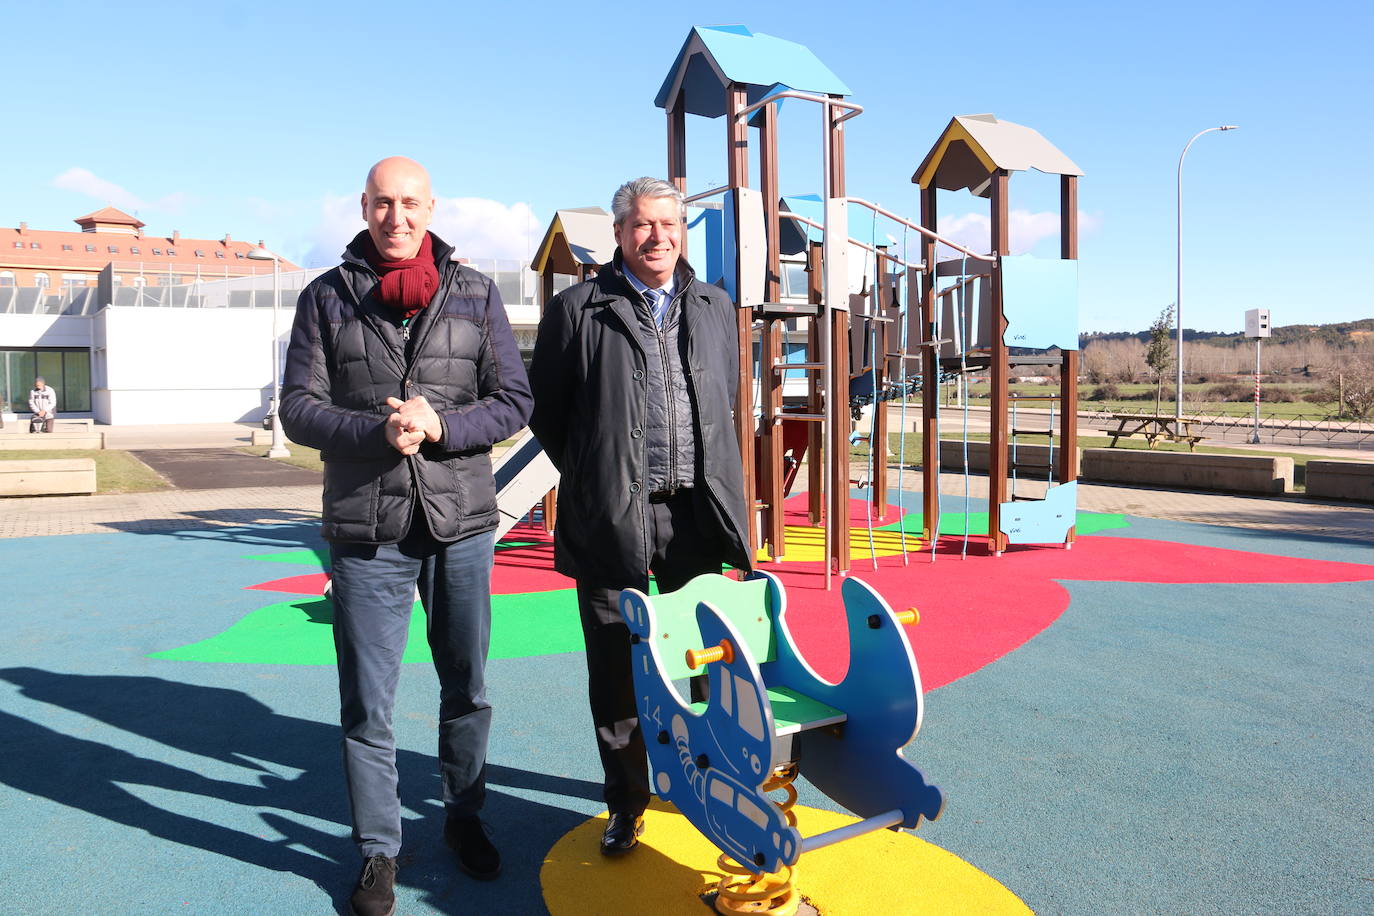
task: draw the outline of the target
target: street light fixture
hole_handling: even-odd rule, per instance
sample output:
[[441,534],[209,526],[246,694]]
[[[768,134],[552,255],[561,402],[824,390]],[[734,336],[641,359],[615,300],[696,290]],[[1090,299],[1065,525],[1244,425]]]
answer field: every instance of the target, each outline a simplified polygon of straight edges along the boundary
[[280,420],[280,341],[279,332],[280,276],[280,258],[266,248],[260,243],[258,247],[249,251],[246,255],[248,259],[271,261],[273,269],[272,332],[272,350],[273,400],[271,432],[271,443],[266,457],[273,458],[290,457],[290,452],[286,446]]
[[1184,160],[1191,145],[1199,138],[1205,134],[1216,131],[1227,131],[1237,129],[1237,125],[1222,125],[1205,129],[1194,135],[1185,146],[1180,156],[1177,177],[1177,242],[1175,315],[1176,325],[1176,421],[1181,421],[1183,406],[1183,327],[1181,305],[1182,268],[1182,175]]

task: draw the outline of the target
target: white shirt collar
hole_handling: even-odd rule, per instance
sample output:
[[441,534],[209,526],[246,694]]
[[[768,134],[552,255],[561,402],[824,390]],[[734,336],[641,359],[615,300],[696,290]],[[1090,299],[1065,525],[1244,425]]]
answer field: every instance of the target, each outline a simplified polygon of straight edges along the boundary
[[[654,289],[641,281],[628,267],[623,267],[623,273],[632,287],[642,294],[647,293],[650,289]],[[676,285],[674,276],[669,279],[668,283],[661,287],[656,288],[669,299],[673,297]]]

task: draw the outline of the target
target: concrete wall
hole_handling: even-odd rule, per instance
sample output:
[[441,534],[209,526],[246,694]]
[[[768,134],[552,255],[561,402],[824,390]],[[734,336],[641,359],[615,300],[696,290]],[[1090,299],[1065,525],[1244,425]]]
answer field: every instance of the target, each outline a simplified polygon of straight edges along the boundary
[[1294,466],[1292,459],[1283,457],[1205,454],[1127,449],[1095,448],[1082,451],[1081,477],[1086,480],[1153,486],[1249,493],[1274,494],[1292,491]]
[[11,460],[0,462],[0,496],[24,496],[82,494],[94,493],[97,486],[96,464],[92,458],[77,459]]
[[6,349],[40,347],[85,348],[91,346],[92,336],[92,316],[74,316],[19,314],[8,314],[0,317],[0,348]]
[[[196,423],[254,421],[264,416],[271,391],[273,318],[271,309],[184,309],[111,306],[95,315],[92,409],[98,422],[116,424]],[[288,334],[292,313],[284,308],[279,315],[282,335]]]
[[1350,462],[1344,461],[1310,460],[1306,466],[1306,492],[1308,496],[1351,500],[1374,503],[1374,462]]
[[[940,460],[942,470],[963,472],[964,468],[964,445],[961,441],[951,440],[940,440]],[[986,472],[988,468],[990,442],[971,441],[967,444],[969,471]],[[1016,448],[1016,458],[1018,462],[1038,465],[1050,462],[1050,450],[1045,444],[1035,445],[1020,444]],[[1020,470],[1017,475],[1042,479],[1046,476],[1044,471]],[[1057,462],[1061,450],[1057,446],[1054,450],[1054,457]],[[1010,461],[1011,451],[1009,447],[1008,453]]]

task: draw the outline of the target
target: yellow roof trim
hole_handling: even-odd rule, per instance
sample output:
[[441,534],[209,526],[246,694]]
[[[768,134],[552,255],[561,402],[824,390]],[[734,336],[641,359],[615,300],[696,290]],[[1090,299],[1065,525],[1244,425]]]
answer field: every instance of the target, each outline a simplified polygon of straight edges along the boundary
[[532,271],[539,274],[543,273],[546,263],[551,255],[552,245],[555,238],[560,235],[565,234],[561,221],[561,216],[555,212],[555,216],[542,240],[531,265]]
[[985,168],[989,174],[996,172],[998,168],[989,155],[957,119],[952,119],[933,154],[928,158],[927,165],[919,174],[917,182],[922,191],[929,186],[950,145],[959,140],[963,140]]

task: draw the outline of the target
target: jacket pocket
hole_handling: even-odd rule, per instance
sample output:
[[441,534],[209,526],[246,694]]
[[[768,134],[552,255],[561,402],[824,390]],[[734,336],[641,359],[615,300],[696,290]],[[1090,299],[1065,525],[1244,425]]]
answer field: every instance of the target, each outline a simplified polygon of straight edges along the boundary
[[366,460],[331,459],[325,462],[323,485],[323,515],[325,521],[338,525],[375,525],[383,469],[376,461]]

